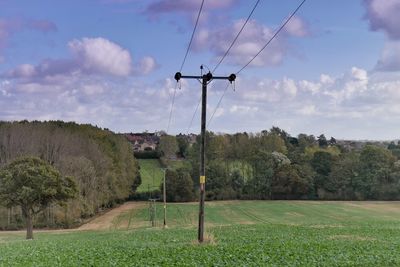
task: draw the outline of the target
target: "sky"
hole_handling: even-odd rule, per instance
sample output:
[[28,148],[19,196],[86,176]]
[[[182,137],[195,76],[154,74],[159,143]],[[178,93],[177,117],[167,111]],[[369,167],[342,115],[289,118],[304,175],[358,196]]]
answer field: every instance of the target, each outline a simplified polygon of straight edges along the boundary
[[[166,130],[171,134],[200,132],[200,111],[195,112],[200,99],[201,85],[197,80],[182,79],[177,85],[173,75],[179,71],[193,31],[201,0],[73,0],[66,1],[39,0],[0,0],[0,121],[25,120],[60,120],[91,124],[117,132],[134,132]],[[400,0],[307,0],[278,36],[259,54],[251,64],[238,74],[235,82],[231,85],[226,80],[214,80],[209,84],[207,108],[208,130],[221,133],[258,132],[275,126],[283,129],[293,136],[303,133],[345,139],[391,140],[400,138],[400,15]],[[201,75],[200,65],[204,66],[203,72],[212,71],[236,36],[257,1],[250,0],[205,0],[192,43],[182,70],[182,75]],[[301,0],[261,0],[233,47],[215,72],[214,76],[228,76],[239,71],[268,41],[299,4]],[[175,87],[176,91],[170,124],[169,119]]]

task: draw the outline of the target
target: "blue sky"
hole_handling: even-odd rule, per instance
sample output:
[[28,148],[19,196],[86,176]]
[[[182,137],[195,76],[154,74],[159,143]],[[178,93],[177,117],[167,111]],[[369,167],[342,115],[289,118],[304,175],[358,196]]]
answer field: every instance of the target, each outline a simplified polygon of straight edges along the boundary
[[[148,0],[26,1],[0,0],[0,120],[62,120],[93,124],[119,132],[166,130],[175,83],[173,76],[179,69],[190,38],[201,0]],[[234,90],[228,89],[209,126],[210,131],[232,133],[241,131],[256,132],[276,126],[281,127],[293,135],[304,133],[318,135],[322,133],[341,139],[397,139],[400,114],[400,26],[400,0],[307,0],[287,26],[250,66],[239,74]],[[182,72],[188,75],[199,75],[201,63],[211,70],[234,38],[256,1],[233,0],[205,1],[193,43]],[[215,74],[224,76],[237,71],[259,50],[301,1],[295,0],[261,0],[251,19],[236,43]],[[197,81],[183,80],[177,90],[170,128],[172,134],[199,131],[199,113],[195,118],[192,127],[188,129],[199,98],[200,86]],[[208,115],[212,114],[226,86],[225,81],[214,81],[209,86]]]

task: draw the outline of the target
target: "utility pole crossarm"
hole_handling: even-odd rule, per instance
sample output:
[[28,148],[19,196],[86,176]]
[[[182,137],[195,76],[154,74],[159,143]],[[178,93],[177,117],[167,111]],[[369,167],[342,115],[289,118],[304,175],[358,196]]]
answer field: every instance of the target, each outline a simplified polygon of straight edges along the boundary
[[232,83],[236,79],[236,75],[232,74],[227,77],[220,77],[218,76],[214,77],[211,72],[209,72],[201,76],[184,76],[179,72],[177,72],[174,77],[178,83],[181,78],[190,79],[194,79],[201,80],[202,86],[202,100],[201,123],[201,134],[200,157],[200,181],[199,179],[200,189],[199,221],[198,228],[198,240],[201,244],[204,239],[204,216],[205,194],[205,183],[206,179],[205,172],[205,144],[206,122],[206,114],[207,92],[207,86],[210,81],[214,79],[227,80]]
[[223,80],[227,80],[232,83],[236,79],[236,75],[235,74],[231,74],[231,75],[227,77],[225,76],[213,76],[210,72],[204,75],[200,76],[183,75],[179,72],[177,72],[174,77],[177,82],[181,79],[183,78],[186,79],[201,79],[206,78],[207,81],[210,81],[214,79]]

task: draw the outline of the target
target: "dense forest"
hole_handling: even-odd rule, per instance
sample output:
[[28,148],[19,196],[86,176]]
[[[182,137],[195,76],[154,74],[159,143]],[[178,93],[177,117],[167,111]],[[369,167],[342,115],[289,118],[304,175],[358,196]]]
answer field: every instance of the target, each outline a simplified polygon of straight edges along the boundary
[[[400,145],[393,142],[389,143],[378,143],[359,142],[354,146],[349,146],[332,138],[327,139],[323,134],[317,137],[310,135],[303,134],[293,137],[280,128],[274,127],[268,131],[254,134],[245,133],[229,134],[216,134],[208,132],[206,138],[206,199],[211,200],[236,199],[310,199],[333,200],[400,200]],[[199,177],[199,139],[194,144],[190,144],[185,135],[178,135],[175,141],[167,140],[160,140],[169,143],[167,151],[171,151],[171,146],[175,147],[177,153],[186,163],[183,167],[172,169],[167,172],[167,188],[168,197],[170,201],[184,201],[196,199]],[[162,152],[165,159],[170,152]]]
[[[15,159],[24,156],[36,156],[49,163],[57,169],[62,175],[73,177],[78,187],[78,196],[63,206],[53,205],[37,216],[35,225],[42,227],[69,227],[79,223],[84,219],[94,215],[103,209],[125,200],[132,194],[140,183],[140,178],[137,162],[134,158],[131,146],[124,136],[115,134],[110,131],[87,125],[80,125],[73,123],[65,123],[60,121],[40,122],[20,121],[22,122],[0,122],[0,168]],[[20,208],[0,208],[0,229],[16,229],[24,226]]]

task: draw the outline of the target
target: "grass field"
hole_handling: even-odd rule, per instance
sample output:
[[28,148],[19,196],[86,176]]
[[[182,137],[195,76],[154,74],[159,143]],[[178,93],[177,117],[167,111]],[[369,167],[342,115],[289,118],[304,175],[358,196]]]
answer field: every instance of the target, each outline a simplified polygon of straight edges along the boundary
[[[199,246],[196,241],[197,203],[168,205],[168,229],[149,228],[147,205],[143,203],[133,210],[124,211],[120,216],[115,218],[112,231],[93,231],[37,233],[34,241],[23,241],[23,233],[0,233],[0,266],[233,266],[400,266],[400,202],[351,202],[273,201],[233,201],[229,202],[210,202],[206,204],[206,232],[207,242]],[[160,220],[162,209],[160,205],[158,209]]]
[[[267,201],[218,201],[214,202],[206,202],[206,224],[210,226],[221,226],[241,224],[241,225],[258,224],[281,224],[295,226],[299,226],[304,225],[316,228],[319,227],[339,227],[368,225],[372,223],[381,224],[394,223],[400,227],[400,202],[353,202],[339,201],[335,202],[331,201]],[[168,226],[173,227],[196,227],[198,218],[198,203],[171,203],[167,205]],[[113,229],[132,229],[150,226],[148,221],[149,215],[148,207],[144,201],[140,208],[125,212],[115,219]],[[162,224],[163,214],[163,207],[162,203],[158,203],[156,211],[157,213],[158,224]]]
[[[162,182],[164,173],[163,172],[162,167],[158,159],[138,159],[140,167],[140,172],[142,180],[142,184],[138,187],[137,192],[145,192],[152,191],[156,189],[159,189]],[[172,160],[168,162],[168,167],[172,169],[176,169],[184,167],[189,163],[182,160]]]
[[161,168],[163,168],[162,167],[157,159],[139,159],[140,171],[142,182],[140,186],[138,187],[137,192],[146,192],[151,191],[155,189],[159,189],[163,178],[164,173],[163,172]]

